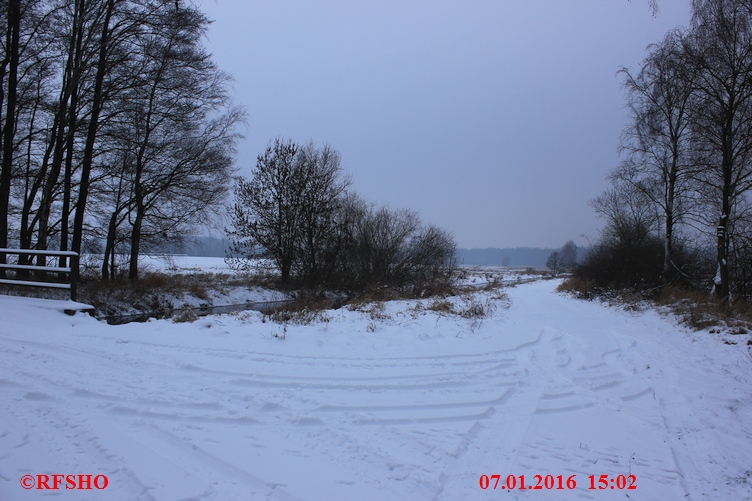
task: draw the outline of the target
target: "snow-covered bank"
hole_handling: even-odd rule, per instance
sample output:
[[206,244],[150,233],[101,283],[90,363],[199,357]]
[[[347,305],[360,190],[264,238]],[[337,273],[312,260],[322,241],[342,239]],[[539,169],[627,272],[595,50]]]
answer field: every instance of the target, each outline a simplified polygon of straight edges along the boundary
[[[0,499],[284,499],[626,499],[752,499],[752,362],[741,346],[728,346],[708,334],[690,332],[651,312],[631,314],[554,294],[555,281],[524,284],[508,290],[511,308],[500,307],[482,322],[422,309],[413,301],[386,303],[383,310],[326,312],[329,320],[307,325],[265,323],[257,312],[208,317],[186,325],[165,320],[111,327],[82,314],[70,317],[55,311],[0,304],[3,316],[0,332],[0,438]],[[106,474],[110,484],[102,491],[25,491],[19,483],[23,474]],[[576,476],[576,489],[498,492],[478,486],[482,474],[523,475],[533,485],[535,475]],[[636,490],[590,490],[589,475],[621,475],[635,475]]]

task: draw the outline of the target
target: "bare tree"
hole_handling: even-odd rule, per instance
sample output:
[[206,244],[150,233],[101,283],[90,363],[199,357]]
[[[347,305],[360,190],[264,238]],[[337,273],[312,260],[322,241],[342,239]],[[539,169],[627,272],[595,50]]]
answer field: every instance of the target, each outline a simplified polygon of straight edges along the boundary
[[401,275],[401,269],[404,265],[405,258],[404,253],[409,240],[418,230],[420,226],[420,221],[416,212],[408,209],[393,210],[383,207],[370,214],[360,225],[360,233],[363,280],[369,283],[389,283]]
[[134,76],[135,83],[119,102],[124,110],[122,117],[132,135],[130,142],[134,147],[132,174],[131,224],[129,280],[138,280],[138,259],[144,235],[176,236],[184,233],[186,225],[204,221],[208,209],[221,206],[230,180],[236,134],[233,128],[244,119],[241,110],[231,108],[227,85],[230,77],[219,71],[200,41],[210,25],[205,15],[191,6],[184,6],[177,11],[167,7],[152,15],[150,30],[141,37]]
[[[0,238],[5,246],[23,236],[23,224],[19,224],[18,214],[26,215],[24,204],[18,202],[29,192],[35,193],[40,184],[34,185],[32,179],[38,173],[35,156],[38,151],[39,137],[46,137],[46,117],[52,107],[48,101],[50,78],[55,68],[54,57],[49,53],[53,38],[51,17],[60,9],[57,5],[41,0],[22,0],[18,2],[9,2],[7,9],[2,9],[2,16],[5,22],[5,35],[2,40],[3,58],[0,67],[0,104],[4,104],[5,115],[0,112],[3,121],[1,138],[2,146],[2,179],[0,183]],[[23,263],[28,256],[19,256]]]
[[612,187],[590,202],[597,214],[605,220],[607,224],[604,231],[609,239],[624,240],[630,238],[640,240],[648,237],[651,233],[655,233],[659,225],[659,218],[655,208],[643,191],[636,188],[631,184],[616,181]]
[[[61,231],[61,249],[68,249],[68,222],[71,192],[74,137],[79,119],[79,101],[84,95],[84,73],[92,62],[91,58],[98,53],[96,86],[101,94],[101,85],[106,69],[106,48],[109,43],[110,20],[114,6],[114,0],[89,2],[82,0],[75,0],[70,18],[63,18],[70,21],[66,62],[63,67],[62,84],[49,143],[47,160],[44,167],[45,179],[36,220],[38,224],[37,246],[43,249],[47,248],[49,238],[53,232],[50,226],[51,209],[61,194],[63,198],[63,206],[60,217]],[[92,99],[92,115],[89,120],[90,128],[96,130],[101,102],[95,89]],[[79,200],[80,205],[85,205],[85,187],[88,181],[82,177],[81,185],[84,189],[84,200]],[[62,191],[60,188],[59,178],[65,164],[65,168]],[[80,251],[80,246],[75,245],[77,240],[74,229],[74,250]]]
[[[8,218],[10,198],[10,185],[12,177],[15,129],[16,125],[16,112],[18,80],[20,27],[21,23],[20,16],[21,4],[20,0],[9,0],[7,6],[5,38],[5,53],[0,65],[0,88],[5,89],[7,86],[7,95],[1,96],[6,100],[5,119],[2,130],[2,161],[0,179],[0,249],[8,246]],[[0,263],[6,263],[6,257],[4,253],[0,253]],[[0,108],[2,103],[0,98]]]
[[319,149],[312,141],[299,150],[296,161],[298,172],[302,179],[302,203],[306,209],[302,211],[300,221],[300,235],[298,239],[297,260],[298,275],[310,282],[325,279],[333,273],[334,258],[337,248],[332,245],[338,231],[335,218],[341,203],[343,194],[350,184],[350,180],[342,174],[340,154],[328,144]]
[[559,252],[561,259],[561,269],[572,269],[576,266],[577,260],[577,246],[572,240],[568,240]]
[[546,265],[551,271],[554,277],[558,275],[563,266],[562,257],[558,251],[553,251],[549,256],[546,261]]
[[281,272],[281,279],[283,283],[288,281],[297,256],[298,242],[302,213],[306,209],[303,201],[305,186],[301,174],[298,169],[297,156],[300,148],[291,141],[278,138],[268,146],[263,154],[257,157],[257,163],[250,180],[239,178],[235,190],[236,202],[231,214],[234,229],[228,232],[233,241],[233,255],[237,257],[253,259],[261,256],[271,258]]
[[452,274],[456,268],[456,243],[452,235],[441,228],[431,225],[422,227],[417,235],[412,239],[404,273],[408,279],[418,285],[444,283],[451,281]]
[[276,138],[259,157],[251,180],[239,179],[236,188],[236,202],[232,215],[234,230],[229,233],[233,240],[233,253],[241,260],[262,256],[272,259],[280,271],[282,282],[287,282],[293,274],[298,278],[310,283],[325,280],[333,274],[342,241],[342,221],[338,219],[350,180],[342,174],[339,153],[329,145],[318,148],[312,142],[301,148],[291,141]]
[[699,69],[696,81],[697,89],[693,106],[693,138],[696,160],[703,167],[698,179],[713,197],[717,213],[716,239],[717,271],[715,281],[715,294],[720,298],[728,298],[730,294],[729,257],[729,232],[736,205],[745,192],[752,188],[752,10],[749,2],[742,0],[693,0],[692,41],[687,47],[693,62]]
[[628,69],[622,69],[628,96],[627,102],[631,117],[624,131],[621,148],[627,159],[612,173],[611,177],[630,184],[643,193],[657,208],[663,220],[664,253],[663,280],[668,283],[675,274],[676,268],[673,255],[676,227],[686,214],[691,202],[693,170],[691,160],[690,130],[692,97],[695,90],[696,70],[685,51],[686,36],[681,30],[673,30],[668,33],[660,44],[652,45],[639,73],[634,76]]

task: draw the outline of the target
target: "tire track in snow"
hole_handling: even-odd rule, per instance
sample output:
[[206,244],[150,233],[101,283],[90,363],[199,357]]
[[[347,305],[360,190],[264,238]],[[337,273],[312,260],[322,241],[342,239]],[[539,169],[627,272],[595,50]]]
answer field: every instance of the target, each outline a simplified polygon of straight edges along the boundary
[[[501,466],[507,462],[504,458],[511,458],[520,446],[531,424],[532,416],[543,393],[528,383],[530,370],[526,363],[541,343],[545,343],[546,335],[545,330],[541,330],[535,339],[508,350],[505,355],[514,357],[516,366],[520,368],[519,378],[515,381],[513,389],[503,406],[493,407],[498,410],[491,420],[483,422],[476,420],[463,436],[456,450],[452,453],[438,480],[434,499],[459,499],[465,491],[457,488],[463,486],[470,477],[476,480],[479,475],[493,468],[492,474],[507,471]],[[473,465],[467,465],[463,458],[472,450],[474,459]]]
[[[133,472],[145,484],[156,499],[173,498],[205,499],[214,497],[223,498],[252,498],[261,497],[268,500],[291,501],[299,499],[285,490],[284,484],[259,477],[239,462],[231,462],[209,452],[203,447],[196,444],[193,440],[179,436],[180,430],[169,431],[164,427],[151,421],[137,426],[127,426],[118,433],[119,437],[127,436],[132,445],[125,450],[117,443],[117,454],[125,454],[130,456],[125,464],[135,465],[137,471]],[[174,480],[183,477],[184,485],[176,486]],[[163,479],[169,479],[173,481],[166,485]],[[166,469],[172,469],[174,473],[166,474]]]
[[[532,417],[537,423],[535,432],[529,434],[523,441],[523,445],[509,467],[513,471],[535,471],[537,463],[545,459],[555,459],[562,466],[555,472],[541,472],[567,475],[576,474],[582,484],[589,475],[610,474],[629,474],[633,465],[641,468],[640,480],[643,485],[648,477],[656,481],[665,481],[658,466],[671,458],[659,459],[646,463],[625,452],[624,446],[607,446],[612,437],[602,436],[594,444],[591,437],[600,435],[570,424],[575,434],[571,437],[555,423],[557,414],[566,413],[580,414],[582,422],[592,422],[595,427],[603,418],[620,419],[621,413],[629,416],[631,412],[626,403],[652,393],[652,387],[630,379],[629,371],[625,371],[621,365],[610,362],[611,358],[623,356],[624,350],[615,337],[610,340],[617,348],[585,349],[581,346],[578,352],[583,355],[577,363],[558,367],[553,384],[548,385]],[[568,497],[592,499],[603,497],[604,493],[581,490],[567,493]],[[570,338],[575,336],[559,333],[551,338],[553,348],[559,353],[563,336]],[[591,438],[573,448],[577,436]],[[515,498],[524,499],[524,493],[514,492]],[[600,346],[605,346],[610,339],[601,339]],[[545,493],[544,498],[548,498],[551,493]],[[624,424],[631,426],[631,419]],[[572,419],[568,418],[566,423],[572,423]]]
[[[471,448],[473,442],[492,445],[484,449],[495,453],[482,455],[474,470],[459,467],[460,473],[455,476],[449,467],[442,474],[443,482],[459,485],[462,479],[476,477],[481,472],[532,476],[537,473],[579,474],[580,483],[589,475],[617,471],[626,473],[630,467],[641,468],[643,481],[663,463],[671,462],[671,457],[665,455],[649,462],[624,452],[627,448],[605,446],[612,440],[605,436],[595,444],[578,443],[573,441],[593,434],[590,429],[574,427],[573,433],[557,433],[557,421],[560,414],[582,415],[581,419],[568,417],[565,422],[570,423],[580,420],[584,423],[625,412],[629,426],[638,406],[655,391],[649,382],[634,377],[636,371],[632,358],[636,342],[626,342],[617,332],[609,331],[600,339],[583,338],[576,332],[563,331],[545,324],[536,341],[513,350],[520,366],[526,369],[515,394],[493,419],[480,423],[473,429],[472,438],[462,445]],[[602,498],[603,493],[580,490],[566,493],[568,498]],[[540,462],[548,464],[553,457],[561,466],[559,471],[538,471]],[[455,499],[462,492],[441,488],[441,499]],[[536,493],[536,499],[560,499],[561,493]],[[515,499],[527,499],[527,493],[517,491],[508,493]],[[675,480],[658,472],[652,476],[663,482]],[[515,297],[512,308],[520,305]],[[529,305],[522,305],[523,310],[530,310]],[[537,307],[546,311],[547,304]]]

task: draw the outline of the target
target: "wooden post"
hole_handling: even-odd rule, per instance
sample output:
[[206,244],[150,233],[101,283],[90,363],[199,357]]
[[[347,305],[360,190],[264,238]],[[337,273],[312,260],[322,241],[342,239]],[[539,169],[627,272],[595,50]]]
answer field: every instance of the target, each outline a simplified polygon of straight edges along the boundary
[[68,263],[71,270],[70,272],[71,298],[72,301],[76,301],[77,293],[77,284],[79,276],[79,257],[78,253],[75,253],[69,257]]

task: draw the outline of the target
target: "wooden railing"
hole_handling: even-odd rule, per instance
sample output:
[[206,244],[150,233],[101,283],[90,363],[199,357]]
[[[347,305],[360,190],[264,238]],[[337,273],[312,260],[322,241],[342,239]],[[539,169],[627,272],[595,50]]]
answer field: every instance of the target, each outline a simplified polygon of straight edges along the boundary
[[[0,248],[0,256],[6,256],[2,261],[7,261],[7,254],[13,255],[62,257],[67,258],[67,266],[49,266],[26,264],[18,264],[0,263],[0,269],[3,273],[0,277],[0,284],[19,286],[51,288],[58,289],[70,289],[70,299],[76,302],[76,281],[79,273],[79,256],[76,252],[68,251],[17,249]],[[61,275],[68,278],[65,282],[46,281],[50,273]],[[6,276],[5,270],[12,270],[16,272],[13,278]],[[23,279],[26,274],[32,274],[36,281]]]

